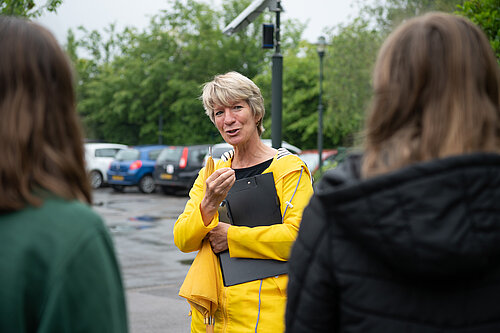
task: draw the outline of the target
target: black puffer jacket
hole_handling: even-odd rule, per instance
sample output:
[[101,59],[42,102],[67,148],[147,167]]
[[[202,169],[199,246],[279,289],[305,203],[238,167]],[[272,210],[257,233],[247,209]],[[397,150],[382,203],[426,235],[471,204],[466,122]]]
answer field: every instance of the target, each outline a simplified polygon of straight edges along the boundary
[[287,332],[433,332],[459,332],[463,333],[500,332],[500,154],[471,154],[416,164],[394,172],[366,180],[359,180],[359,157],[352,157],[341,167],[324,177],[304,213],[298,237],[291,254],[286,318]]

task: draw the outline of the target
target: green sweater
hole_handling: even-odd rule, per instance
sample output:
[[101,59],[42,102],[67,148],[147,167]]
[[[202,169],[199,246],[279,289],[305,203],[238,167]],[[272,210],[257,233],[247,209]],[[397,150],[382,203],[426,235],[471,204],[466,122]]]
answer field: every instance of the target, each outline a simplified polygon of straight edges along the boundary
[[30,207],[14,213],[0,214],[0,332],[48,332],[52,333],[57,332],[128,332],[128,326],[124,292],[118,264],[111,239],[100,217],[84,204],[57,199],[47,199],[41,207]]

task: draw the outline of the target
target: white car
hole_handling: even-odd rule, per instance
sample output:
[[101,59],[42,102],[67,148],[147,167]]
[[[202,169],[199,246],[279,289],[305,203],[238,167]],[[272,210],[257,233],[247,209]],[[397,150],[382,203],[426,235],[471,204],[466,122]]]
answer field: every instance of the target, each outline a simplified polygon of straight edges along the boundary
[[107,171],[117,152],[128,147],[127,145],[111,143],[85,143],[85,157],[86,169],[89,173],[92,188],[97,189],[107,182]]

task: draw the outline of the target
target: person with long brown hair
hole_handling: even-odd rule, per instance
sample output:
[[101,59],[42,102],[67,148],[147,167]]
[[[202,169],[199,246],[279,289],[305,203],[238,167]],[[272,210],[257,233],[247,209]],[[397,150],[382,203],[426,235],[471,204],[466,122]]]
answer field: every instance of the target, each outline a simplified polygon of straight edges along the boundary
[[72,70],[68,59],[51,33],[40,25],[19,18],[0,16],[0,150],[2,155],[0,165],[0,332],[127,332],[128,327],[123,285],[112,242],[101,218],[90,209],[91,191],[84,165],[83,135],[76,112]]
[[286,332],[500,332],[500,206],[500,71],[488,40],[479,28],[463,17],[441,13],[429,13],[403,23],[385,41],[378,55],[373,77],[374,97],[366,119],[363,153],[351,156],[344,164],[324,176],[304,213],[301,228],[290,258],[289,289],[286,318]]

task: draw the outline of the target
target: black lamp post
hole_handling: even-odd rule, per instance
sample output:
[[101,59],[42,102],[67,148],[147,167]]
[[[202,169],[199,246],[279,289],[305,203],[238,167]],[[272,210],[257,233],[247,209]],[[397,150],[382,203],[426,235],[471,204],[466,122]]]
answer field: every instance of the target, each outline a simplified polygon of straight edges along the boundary
[[[254,20],[267,8],[272,12],[276,12],[276,29],[274,37],[275,44],[275,52],[272,57],[272,92],[271,109],[272,125],[271,129],[272,143],[272,148],[280,148],[282,143],[282,87],[283,65],[283,56],[280,49],[280,15],[283,10],[281,3],[282,0],[253,0],[247,8],[242,12],[230,23],[223,29],[223,33],[230,35],[244,28]],[[264,26],[264,37],[266,41],[264,48],[272,48],[274,43],[268,43],[268,36],[266,34],[271,31],[268,26]]]
[[322,94],[323,72],[323,58],[325,53],[326,45],[326,41],[324,36],[319,36],[317,44],[317,51],[319,58],[320,62],[319,73],[319,93],[318,114],[319,118],[318,127],[318,151],[319,159],[318,170],[321,170],[322,166],[322,160],[323,138],[323,113]]
[[282,88],[283,66],[283,57],[280,50],[281,45],[280,38],[280,14],[282,10],[281,4],[281,0],[276,0],[276,7],[274,10],[276,14],[275,48],[275,52],[272,57],[272,86],[271,117],[272,118],[271,129],[272,147],[277,149],[281,147],[282,143]]

